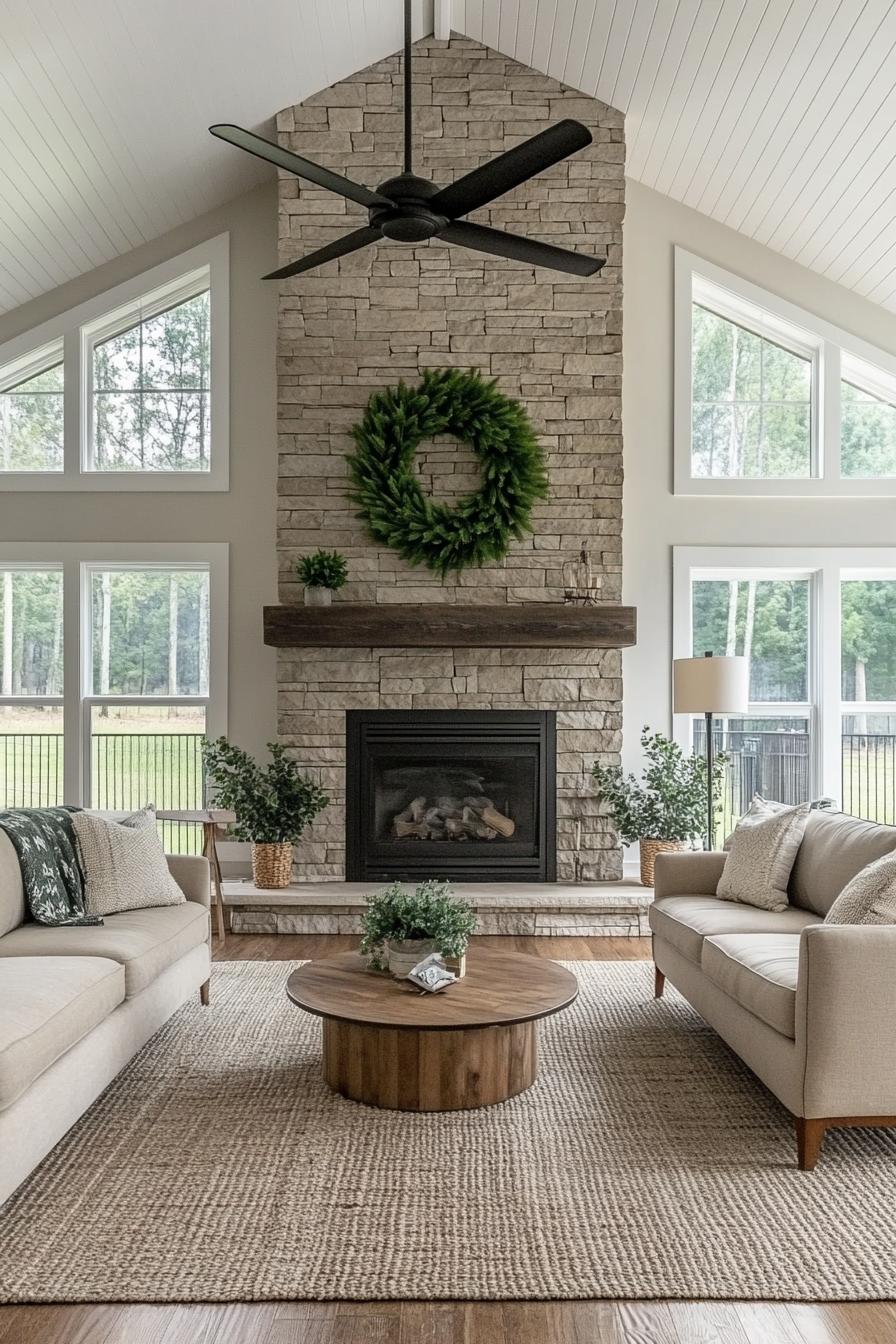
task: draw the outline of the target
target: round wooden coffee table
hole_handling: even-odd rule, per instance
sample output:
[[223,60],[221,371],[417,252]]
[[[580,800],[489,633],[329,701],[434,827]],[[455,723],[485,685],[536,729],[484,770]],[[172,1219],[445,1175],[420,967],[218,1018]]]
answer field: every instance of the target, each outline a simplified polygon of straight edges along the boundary
[[467,974],[438,994],[423,994],[409,982],[370,972],[359,953],[347,953],[306,963],[291,974],[286,987],[290,999],[302,1009],[322,1018],[323,1074],[329,1086],[346,1097],[375,1106],[410,1111],[440,1111],[481,1107],[505,1100],[527,1089],[537,1077],[537,1020],[566,1008],[577,996],[578,984],[574,974],[548,959],[474,947],[467,953]]

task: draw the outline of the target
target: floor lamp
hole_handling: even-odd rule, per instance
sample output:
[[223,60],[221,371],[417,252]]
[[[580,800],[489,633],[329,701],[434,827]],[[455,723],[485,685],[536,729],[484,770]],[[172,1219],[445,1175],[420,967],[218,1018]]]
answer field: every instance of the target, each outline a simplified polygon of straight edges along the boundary
[[713,716],[717,714],[743,714],[747,712],[749,697],[749,659],[737,656],[714,656],[710,650],[701,657],[677,659],[673,661],[673,709],[674,713],[705,714],[707,778],[707,810],[706,849],[712,849],[714,837],[713,754]]

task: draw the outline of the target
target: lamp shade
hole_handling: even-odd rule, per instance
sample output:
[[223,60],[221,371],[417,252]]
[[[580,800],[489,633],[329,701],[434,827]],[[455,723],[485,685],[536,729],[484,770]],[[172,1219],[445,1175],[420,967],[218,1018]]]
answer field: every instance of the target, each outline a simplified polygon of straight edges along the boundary
[[741,714],[747,712],[749,700],[749,660],[739,656],[713,656],[678,659],[673,661],[673,709],[675,713]]

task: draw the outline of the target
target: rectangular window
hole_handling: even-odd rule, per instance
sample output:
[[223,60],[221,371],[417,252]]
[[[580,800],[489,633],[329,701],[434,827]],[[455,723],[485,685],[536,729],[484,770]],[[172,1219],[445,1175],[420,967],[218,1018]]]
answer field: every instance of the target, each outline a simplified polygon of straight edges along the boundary
[[677,248],[675,252],[674,421],[676,494],[845,496],[896,494],[896,358],[755,285]]
[[[896,550],[806,548],[798,551],[700,547],[675,549],[674,645],[676,657],[706,652],[743,654],[750,658],[750,707],[746,717],[717,719],[715,745],[729,754],[725,799],[726,824],[741,816],[754,792],[786,802],[826,796],[856,816],[896,826]],[[704,720],[679,723],[678,739],[705,750]]]
[[1,805],[10,806],[47,806],[60,804],[63,794],[63,575],[61,567],[1,566],[0,571],[0,772]]
[[229,400],[229,252],[227,235],[219,236],[65,313],[0,348],[0,489],[227,490],[228,484]]
[[[222,545],[104,546],[101,555],[91,558],[101,548],[61,544],[15,548],[21,555],[31,550],[47,555],[51,563],[5,563],[0,553],[0,621],[3,679],[0,700],[0,806],[34,806],[65,802],[113,810],[135,810],[150,802],[160,810],[196,809],[203,805],[202,736],[226,732],[227,586],[227,547]],[[168,849],[195,849],[200,841],[195,827],[163,825]],[[82,648],[82,668],[64,661],[63,648]]]

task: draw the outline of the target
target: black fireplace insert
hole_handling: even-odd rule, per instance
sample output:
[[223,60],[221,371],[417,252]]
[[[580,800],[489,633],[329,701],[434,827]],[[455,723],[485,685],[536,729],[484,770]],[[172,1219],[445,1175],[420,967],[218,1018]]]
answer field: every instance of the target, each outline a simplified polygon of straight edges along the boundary
[[417,879],[427,877],[473,881],[552,881],[556,879],[556,741],[554,712],[533,710],[470,710],[368,711],[347,711],[346,875],[348,880]]

